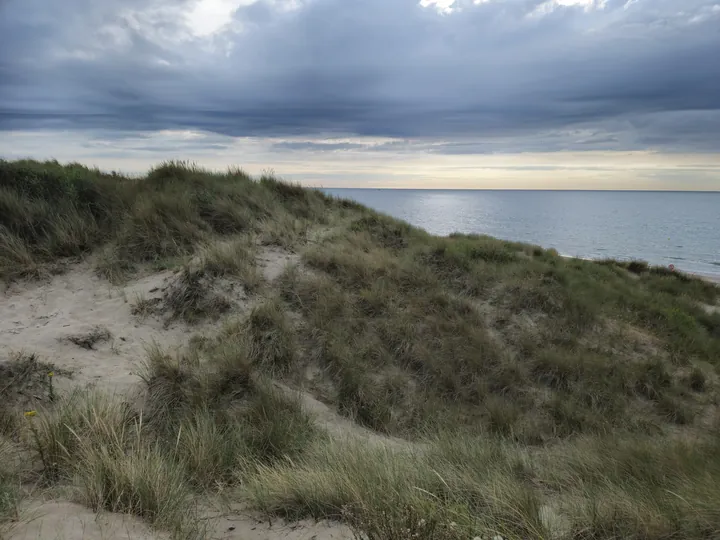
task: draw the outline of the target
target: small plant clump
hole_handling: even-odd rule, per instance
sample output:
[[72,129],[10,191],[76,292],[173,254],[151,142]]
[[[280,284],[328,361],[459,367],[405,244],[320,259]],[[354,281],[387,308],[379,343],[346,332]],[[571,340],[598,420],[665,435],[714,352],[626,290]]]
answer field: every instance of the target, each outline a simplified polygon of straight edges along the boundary
[[35,403],[55,400],[56,394],[53,380],[55,376],[70,377],[71,373],[66,370],[59,369],[49,363],[43,361],[35,354],[26,354],[22,352],[11,355],[8,360],[0,363],[0,433],[7,433],[15,423],[16,413],[16,408],[29,406]]
[[66,340],[84,349],[92,350],[96,344],[109,341],[112,337],[111,332],[106,328],[102,326],[97,326],[88,331],[78,334],[68,336]]
[[186,268],[165,291],[163,301],[164,309],[169,311],[171,319],[182,319],[188,322],[194,322],[203,318],[217,318],[231,308],[230,300],[212,290],[202,271]]

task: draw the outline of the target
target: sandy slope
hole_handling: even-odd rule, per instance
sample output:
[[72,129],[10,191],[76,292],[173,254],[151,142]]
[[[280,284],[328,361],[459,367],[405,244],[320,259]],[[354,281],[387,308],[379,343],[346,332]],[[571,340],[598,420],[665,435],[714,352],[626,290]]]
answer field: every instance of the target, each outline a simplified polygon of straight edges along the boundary
[[[175,275],[170,271],[154,274],[120,287],[115,287],[94,273],[90,265],[81,264],[64,274],[53,277],[49,282],[26,282],[14,283],[0,295],[0,359],[19,352],[32,353],[62,369],[72,372],[72,386],[92,384],[108,390],[124,392],[138,382],[137,370],[144,357],[146,346],[156,343],[164,349],[178,348],[185,344],[190,334],[210,334],[217,325],[193,325],[191,329],[179,321],[167,325],[161,320],[151,317],[141,320],[131,313],[132,305],[139,296],[147,299],[160,298],[162,290]],[[288,263],[296,262],[297,257],[278,248],[266,248],[260,255],[258,261],[266,279],[271,281],[278,277]],[[98,342],[90,350],[74,344],[68,338],[86,335],[95,329],[107,330],[111,338]],[[241,293],[234,299],[235,313],[247,311],[253,304]]]
[[157,540],[168,538],[168,536],[158,532],[151,531],[145,523],[134,517],[106,512],[96,513],[89,509],[73,503],[62,501],[34,501],[21,507],[21,522],[11,529],[7,538],[14,540],[34,540],[38,539],[57,540]]
[[[172,348],[184,342],[187,336],[187,328],[178,324],[165,328],[161,320],[147,319],[141,323],[131,312],[131,302],[140,294],[152,298],[173,274],[169,272],[152,275],[122,288],[114,287],[94,274],[89,267],[80,266],[66,274],[55,277],[47,283],[29,283],[13,284],[0,299],[0,358],[19,352],[38,354],[39,358],[72,373],[71,382],[56,379],[61,386],[93,384],[109,390],[124,392],[138,382],[137,371],[145,353],[145,347],[155,342],[164,347]],[[72,343],[69,338],[88,334],[95,329],[108,330],[110,337],[87,349]]]
[[[13,540],[165,540],[170,538],[168,534],[154,530],[139,519],[132,516],[107,512],[96,513],[80,505],[65,501],[45,501],[37,500],[24,504],[20,512],[21,520],[3,538]],[[202,516],[206,539],[217,540],[349,540],[354,537],[347,528],[337,523],[321,522],[317,523],[309,520],[291,523],[280,520],[271,522],[258,520],[252,514],[239,509],[209,510]]]
[[[163,288],[173,276],[172,271],[154,274],[117,288],[97,276],[88,264],[81,264],[45,282],[16,283],[0,294],[0,362],[18,352],[35,353],[41,361],[49,361],[60,370],[72,372],[70,377],[55,377],[58,388],[62,390],[91,385],[110,391],[128,394],[139,386],[138,370],[145,355],[145,348],[153,342],[170,349],[183,346],[191,335],[211,335],[219,325],[213,324],[188,326],[180,321],[166,326],[162,320],[150,317],[141,320],[132,313],[132,305],[139,294],[147,298],[160,297]],[[160,539],[167,537],[164,533],[153,531],[143,522],[132,517],[104,512],[97,514],[88,509],[64,500],[46,501],[38,499],[23,502],[19,518],[10,532],[0,537],[15,540],[37,539],[80,540]],[[204,517],[208,531],[207,537],[214,539],[271,540],[332,540],[353,538],[351,532],[341,524],[308,522],[286,523],[282,521],[262,522],[251,514],[238,509],[209,510]],[[286,264],[298,261],[296,256],[276,248],[263,250],[258,260],[266,280],[271,281],[279,276]],[[306,406],[318,415],[318,422],[337,434],[354,429],[352,424],[309,396],[304,395]],[[108,331],[110,336],[87,349],[72,342],[68,338],[86,335],[98,328]],[[241,297],[235,299],[235,315],[252,307],[252,302]]]

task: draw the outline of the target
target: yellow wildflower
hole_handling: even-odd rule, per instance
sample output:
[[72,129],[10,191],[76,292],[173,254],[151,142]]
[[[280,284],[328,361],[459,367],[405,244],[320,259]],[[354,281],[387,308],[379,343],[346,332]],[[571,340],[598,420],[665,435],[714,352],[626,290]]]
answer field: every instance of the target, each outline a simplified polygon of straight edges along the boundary
[[54,375],[54,371],[53,373],[52,371],[48,373],[48,377],[53,377]]
[[27,417],[32,417],[36,416],[37,412],[35,410],[31,410],[24,413],[24,416]]

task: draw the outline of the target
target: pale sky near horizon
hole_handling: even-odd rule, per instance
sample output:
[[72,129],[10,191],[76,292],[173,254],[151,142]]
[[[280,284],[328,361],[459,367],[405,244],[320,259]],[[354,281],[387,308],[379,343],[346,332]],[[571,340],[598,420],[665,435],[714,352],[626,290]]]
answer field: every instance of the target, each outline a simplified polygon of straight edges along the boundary
[[270,168],[283,177],[314,186],[545,189],[660,189],[720,190],[720,0],[357,0],[67,0],[0,0],[0,158],[57,159],[139,174],[165,159],[183,159],[217,170],[236,165],[254,174]]

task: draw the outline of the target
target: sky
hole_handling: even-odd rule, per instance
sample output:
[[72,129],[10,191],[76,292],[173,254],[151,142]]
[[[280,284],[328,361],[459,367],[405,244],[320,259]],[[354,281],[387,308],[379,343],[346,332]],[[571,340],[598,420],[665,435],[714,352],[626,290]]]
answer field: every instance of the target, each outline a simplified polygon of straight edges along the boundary
[[79,162],[105,169],[138,174],[167,159],[182,159],[216,170],[236,165],[255,175],[269,169],[282,177],[309,185],[332,187],[501,188],[512,189],[647,189],[720,190],[720,0],[63,0],[0,0],[0,159],[31,158]]

